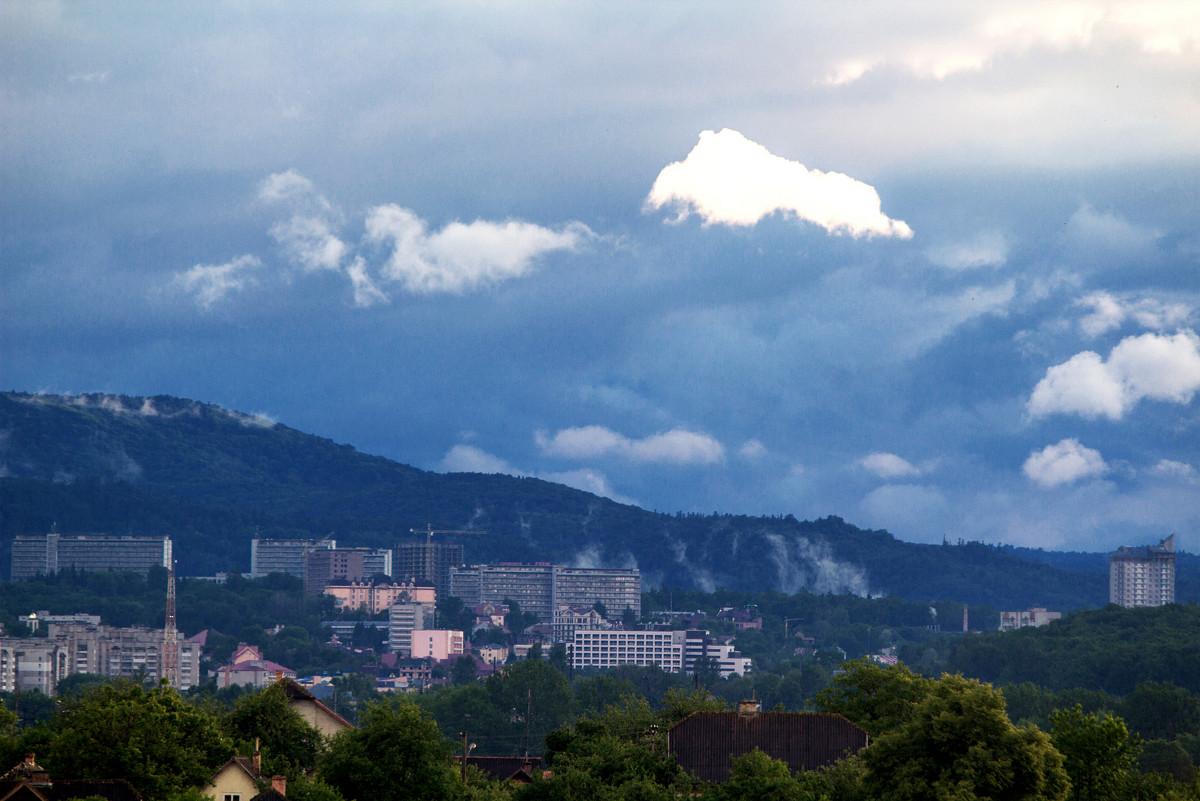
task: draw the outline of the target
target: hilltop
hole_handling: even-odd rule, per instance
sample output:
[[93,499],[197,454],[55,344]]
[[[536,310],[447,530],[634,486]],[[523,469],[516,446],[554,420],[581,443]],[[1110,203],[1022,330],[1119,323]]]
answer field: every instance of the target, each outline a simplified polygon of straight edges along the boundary
[[795,518],[656,513],[536,478],[477,474],[440,474],[421,470],[258,417],[183,398],[98,395],[61,396],[0,393],[0,508],[5,570],[8,544],[17,533],[101,531],[171,534],[183,575],[249,568],[249,542],[256,532],[265,537],[334,535],[343,544],[388,547],[423,526],[480,530],[480,536],[462,536],[469,561],[556,561],[575,565],[639,566],[647,584],[709,590],[720,587],[743,591],[892,594],[915,600],[951,599],[1012,609],[1040,604],[1063,610],[1105,604],[1107,577],[1092,570],[1069,570],[979,543],[934,546],[901,542],[885,531],[860,529],[835,516],[807,522]]

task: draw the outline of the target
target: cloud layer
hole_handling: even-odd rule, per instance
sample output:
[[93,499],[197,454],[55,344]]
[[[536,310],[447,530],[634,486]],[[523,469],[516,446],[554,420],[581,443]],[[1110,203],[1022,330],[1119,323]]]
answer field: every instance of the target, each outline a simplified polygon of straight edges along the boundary
[[1087,478],[1102,475],[1109,469],[1099,452],[1081,445],[1077,439],[1069,438],[1030,454],[1023,466],[1023,473],[1030,479],[1042,486],[1048,488],[1071,483]]
[[702,131],[698,143],[683,161],[670,164],[660,172],[644,204],[648,210],[673,208],[679,221],[696,212],[707,225],[751,226],[775,212],[819,225],[831,234],[847,234],[855,237],[880,235],[908,238],[913,234],[908,225],[882,214],[880,197],[873,187],[840,173],[825,173],[775,155],[735,130]]

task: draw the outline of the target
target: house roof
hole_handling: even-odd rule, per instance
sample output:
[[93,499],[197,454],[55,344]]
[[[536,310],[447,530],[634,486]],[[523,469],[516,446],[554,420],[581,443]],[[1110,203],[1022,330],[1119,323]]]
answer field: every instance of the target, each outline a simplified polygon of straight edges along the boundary
[[314,704],[347,728],[356,728],[354,725],[318,699],[309,691],[293,679],[284,676],[276,683],[281,683],[286,697],[290,700],[310,702]]
[[783,761],[792,771],[809,770],[834,763],[849,754],[856,753],[867,745],[868,733],[839,714],[782,712],[754,713],[731,712],[696,712],[671,727],[667,734],[668,750],[685,770],[703,780],[715,782],[728,782],[732,760],[757,748],[773,758]]
[[[467,759],[467,764],[475,767],[498,781],[511,780],[518,783],[527,783],[531,781],[535,772],[541,772],[541,757],[470,756]],[[462,759],[461,755],[454,755],[454,761],[461,763]]]
[[262,777],[259,771],[255,770],[252,758],[235,755],[212,775],[214,781],[221,773],[230,768],[243,772],[254,782],[260,781]]

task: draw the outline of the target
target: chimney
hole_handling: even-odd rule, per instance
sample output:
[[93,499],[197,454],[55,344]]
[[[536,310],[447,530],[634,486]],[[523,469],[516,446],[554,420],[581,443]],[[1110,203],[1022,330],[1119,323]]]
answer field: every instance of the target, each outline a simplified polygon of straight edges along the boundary
[[256,777],[261,774],[261,763],[260,740],[256,736],[255,749],[252,756],[252,764]]
[[282,680],[283,676],[283,671],[278,669],[275,672],[275,681],[278,682]]
[[272,789],[279,793],[281,795],[286,796],[286,776],[280,775],[276,775],[271,778]]
[[35,752],[27,752],[24,757],[24,761],[26,765],[35,765]]
[[738,702],[737,709],[739,716],[751,716],[761,711],[761,702],[753,699],[748,700],[741,700]]

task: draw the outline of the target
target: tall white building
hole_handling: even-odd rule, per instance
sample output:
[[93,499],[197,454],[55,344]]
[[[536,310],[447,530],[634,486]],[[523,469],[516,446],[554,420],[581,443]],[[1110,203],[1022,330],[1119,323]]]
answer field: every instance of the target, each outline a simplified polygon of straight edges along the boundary
[[750,670],[751,660],[742,656],[730,645],[713,642],[706,631],[582,630],[576,629],[571,644],[571,664],[574,669],[595,668],[604,669],[626,664],[660,667],[664,671],[674,673],[691,673],[697,659],[708,657],[718,662],[722,677],[733,675],[744,675]]
[[172,562],[172,540],[166,536],[147,536],[88,534],[63,534],[53,531],[43,535],[16,535],[11,547],[11,579],[15,581],[71,570],[90,572],[135,572],[146,575],[152,567],[169,568]]
[[1174,534],[1155,545],[1136,548],[1122,546],[1110,556],[1110,602],[1125,607],[1149,607],[1175,603],[1175,564],[1176,560]]
[[641,613],[641,589],[640,574],[637,569],[584,569],[546,563],[479,565],[450,568],[450,594],[459,597],[468,605],[503,602],[506,598],[519,603],[522,612],[536,614],[542,623],[552,624],[558,606],[593,606],[598,602],[603,604],[610,617],[620,617],[627,607],[638,617]]

